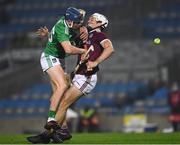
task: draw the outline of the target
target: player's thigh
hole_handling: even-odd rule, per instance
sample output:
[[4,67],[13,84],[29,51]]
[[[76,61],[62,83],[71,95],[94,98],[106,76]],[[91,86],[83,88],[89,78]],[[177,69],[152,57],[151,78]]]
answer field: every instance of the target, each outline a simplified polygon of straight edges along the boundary
[[60,105],[60,107],[68,107],[82,96],[83,94],[76,86],[72,85],[65,93]]
[[81,75],[77,74],[78,75],[75,75],[72,81],[72,84],[78,88],[84,95],[88,94],[95,88],[97,81],[97,74],[94,74],[90,76]]
[[54,88],[56,89],[56,88],[66,84],[66,79],[64,73],[64,71],[60,65],[55,65],[57,66],[54,66],[50,68],[46,71],[50,78],[51,82],[52,83]]

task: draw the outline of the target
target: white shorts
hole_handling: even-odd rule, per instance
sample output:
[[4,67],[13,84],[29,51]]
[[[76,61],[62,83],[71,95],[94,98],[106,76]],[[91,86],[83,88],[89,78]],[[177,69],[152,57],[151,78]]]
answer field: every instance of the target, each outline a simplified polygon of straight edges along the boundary
[[54,66],[59,65],[64,69],[65,69],[65,60],[64,59],[60,59],[50,55],[44,53],[44,52],[41,54],[40,61],[41,67],[44,72],[48,70],[50,68]]
[[72,82],[72,84],[76,86],[82,93],[86,95],[87,94],[91,92],[94,88],[96,86],[97,80],[97,74],[94,74],[90,76],[88,76],[76,74],[73,79]]

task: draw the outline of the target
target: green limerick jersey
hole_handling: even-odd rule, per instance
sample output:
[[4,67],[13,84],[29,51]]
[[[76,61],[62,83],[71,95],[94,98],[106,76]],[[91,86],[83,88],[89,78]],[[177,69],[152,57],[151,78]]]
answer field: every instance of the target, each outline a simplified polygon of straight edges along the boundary
[[65,21],[65,18],[63,17],[61,17],[57,23],[56,23],[52,29],[48,39],[48,41],[44,50],[45,54],[51,55],[58,58],[65,58],[66,55],[64,49],[61,45],[60,43],[64,41],[69,41],[70,37],[71,37],[69,33],[69,29]]

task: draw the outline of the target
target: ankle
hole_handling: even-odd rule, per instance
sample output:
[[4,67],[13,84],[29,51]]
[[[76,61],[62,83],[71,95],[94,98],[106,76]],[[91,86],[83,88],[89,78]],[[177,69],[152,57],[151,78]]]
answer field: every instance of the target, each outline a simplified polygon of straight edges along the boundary
[[56,130],[62,127],[59,125],[58,124],[56,121],[52,120],[48,122],[47,122],[44,127],[44,128],[48,130],[53,130],[51,129]]

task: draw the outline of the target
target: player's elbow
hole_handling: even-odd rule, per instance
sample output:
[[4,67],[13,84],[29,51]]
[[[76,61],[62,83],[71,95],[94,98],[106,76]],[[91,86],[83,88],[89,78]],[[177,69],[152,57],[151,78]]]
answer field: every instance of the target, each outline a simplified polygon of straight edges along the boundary
[[64,41],[66,42],[62,42],[61,44],[64,49],[64,51],[68,54],[72,54],[73,52],[71,48],[72,46],[70,42],[68,41]]
[[110,54],[113,54],[115,51],[113,47],[111,47],[109,51],[110,51]]
[[74,52],[69,48],[64,50],[66,51],[65,52],[68,54],[72,54]]
[[65,52],[68,54],[72,54],[73,52],[71,48],[71,45],[67,45],[69,46],[64,47]]

